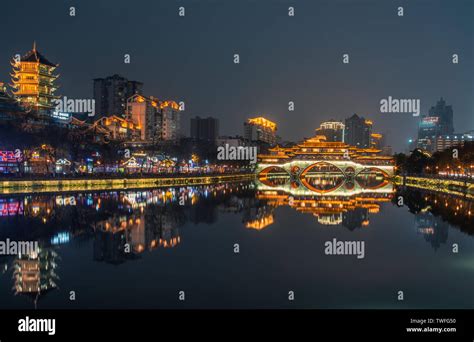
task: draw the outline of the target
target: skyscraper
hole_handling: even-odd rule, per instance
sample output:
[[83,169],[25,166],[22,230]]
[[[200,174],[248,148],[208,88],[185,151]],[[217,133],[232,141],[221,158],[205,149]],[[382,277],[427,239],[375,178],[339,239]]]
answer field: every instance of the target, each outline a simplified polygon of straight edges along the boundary
[[353,115],[345,120],[344,143],[361,148],[369,148],[371,145],[372,121],[364,119],[363,117],[359,117],[357,114],[353,114]]
[[447,106],[442,96],[439,101],[435,104],[437,105],[431,107],[429,111],[429,117],[438,117],[439,134],[443,135],[446,134],[453,134],[454,130],[453,119],[453,110],[451,105]]
[[219,134],[219,120],[215,118],[210,117],[206,118],[201,118],[197,115],[195,118],[191,118],[190,130],[190,134],[192,139],[204,141],[215,142]]
[[448,106],[442,97],[436,104],[437,105],[431,107],[427,115],[422,115],[418,128],[418,135],[416,143],[417,148],[429,151],[434,151],[438,149],[437,145],[442,146],[444,145],[435,142],[443,137],[450,141],[449,137],[454,135],[453,114],[452,106]]
[[334,121],[336,120],[332,120],[321,123],[320,127],[316,129],[316,134],[319,135],[325,136],[327,142],[344,142],[344,134],[345,126],[342,122]]
[[116,74],[105,78],[98,78],[94,79],[93,93],[95,102],[96,117],[115,115],[121,117],[125,115],[127,99],[136,94],[142,95],[143,91],[143,83],[136,81],[131,81],[119,75]]

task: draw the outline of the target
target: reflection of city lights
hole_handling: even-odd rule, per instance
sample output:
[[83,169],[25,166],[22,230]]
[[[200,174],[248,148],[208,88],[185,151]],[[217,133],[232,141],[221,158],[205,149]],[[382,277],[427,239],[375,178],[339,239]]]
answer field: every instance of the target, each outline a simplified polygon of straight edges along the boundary
[[273,215],[268,215],[266,216],[256,220],[252,221],[246,223],[246,228],[261,230],[274,223],[274,220]]

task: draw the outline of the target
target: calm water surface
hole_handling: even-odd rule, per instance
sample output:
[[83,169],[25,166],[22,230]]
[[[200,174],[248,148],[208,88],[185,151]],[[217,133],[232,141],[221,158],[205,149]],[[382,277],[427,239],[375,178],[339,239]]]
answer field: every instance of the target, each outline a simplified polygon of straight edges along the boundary
[[[293,198],[287,194],[258,191],[253,184],[228,184],[193,188],[159,189],[134,191],[8,196],[0,196],[0,240],[40,240],[40,257],[33,260],[33,270],[25,271],[28,257],[0,256],[0,308],[206,308],[474,308],[472,289],[474,282],[474,223],[468,212],[474,212],[472,202],[445,196],[406,190],[380,196],[365,194],[362,199],[355,195],[332,202],[320,197]],[[324,253],[324,242],[334,239],[365,241],[365,258],[359,260],[354,256],[329,256]],[[403,193],[406,205],[397,207],[395,198]],[[405,301],[397,301],[398,290],[404,290]],[[178,291],[185,291],[185,301],[178,301]],[[288,301],[288,291],[295,291],[295,301]],[[76,292],[76,301],[69,301],[70,290]],[[453,244],[459,245],[459,253],[453,253]],[[235,253],[237,243],[240,253]]]

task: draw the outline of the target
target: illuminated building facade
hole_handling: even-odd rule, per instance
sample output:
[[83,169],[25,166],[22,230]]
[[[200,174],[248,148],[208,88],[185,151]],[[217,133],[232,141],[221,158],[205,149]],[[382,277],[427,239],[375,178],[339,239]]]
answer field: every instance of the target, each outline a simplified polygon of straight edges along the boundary
[[445,149],[452,148],[456,146],[463,146],[465,142],[474,142],[474,131],[473,131],[462,134],[441,135],[433,138],[433,144],[431,148],[430,152],[444,151]]
[[13,59],[11,63],[13,68],[12,79],[12,87],[14,96],[19,103],[26,108],[32,109],[42,114],[49,114],[56,106],[56,100],[60,97],[53,95],[57,89],[55,82],[58,77],[54,72],[59,65],[51,62],[36,50],[36,44],[34,44],[32,50],[18,60]]
[[164,101],[160,103],[161,115],[161,137],[163,141],[175,142],[179,139],[180,135],[180,119],[181,114],[179,106],[175,101]]
[[382,150],[384,146],[384,138],[382,134],[376,133],[372,133],[371,136],[371,148]]
[[96,123],[97,124],[104,128],[109,132],[108,136],[109,140],[118,141],[131,141],[140,140],[141,136],[141,126],[137,125],[131,120],[124,119],[116,116],[109,117],[103,117],[97,120]]
[[19,161],[16,154],[15,151],[2,150],[4,151],[0,151],[0,174],[18,173],[20,171],[19,169],[19,165],[20,159]]
[[248,119],[244,124],[244,137],[247,141],[252,142],[261,142],[266,143],[272,146],[277,143],[277,137],[276,135],[277,127],[276,123],[273,122],[262,117]]
[[391,187],[390,179],[394,173],[394,161],[392,157],[380,155],[380,150],[369,148],[359,148],[340,142],[327,142],[324,136],[316,136],[301,143],[288,148],[277,147],[271,148],[268,154],[258,155],[258,162],[256,170],[259,189],[268,190],[280,190],[288,192],[292,191],[302,195],[321,195],[325,194],[344,195],[362,192],[375,192],[384,191]]
[[453,110],[451,106],[447,106],[443,98],[441,98],[436,105],[431,107],[428,114],[421,117],[418,128],[418,136],[416,142],[416,147],[429,152],[441,151],[446,148],[462,143],[463,135],[461,134],[454,134],[453,115]]
[[342,122],[340,122],[333,120],[332,120],[325,122],[321,123],[320,127],[316,129],[316,135],[321,135],[326,137],[326,141],[331,142],[344,142],[344,138],[345,126]]
[[147,97],[140,95],[135,95],[127,100],[127,119],[133,121],[140,131],[140,140],[143,141],[157,142],[161,137],[161,117],[159,100],[153,97]]
[[363,117],[359,117],[357,114],[353,114],[353,115],[345,120],[344,142],[349,145],[361,148],[371,148],[372,121],[364,119]]

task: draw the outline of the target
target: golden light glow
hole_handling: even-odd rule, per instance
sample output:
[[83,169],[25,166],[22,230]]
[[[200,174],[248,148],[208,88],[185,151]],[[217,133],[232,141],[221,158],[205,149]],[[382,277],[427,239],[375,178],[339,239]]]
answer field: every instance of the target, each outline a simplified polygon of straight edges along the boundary
[[274,223],[274,220],[273,215],[267,215],[263,217],[262,218],[247,222],[246,224],[246,228],[261,230]]
[[174,101],[163,101],[162,103],[161,101],[160,108],[163,109],[169,107],[170,107],[175,110],[179,110],[179,105]]
[[57,105],[53,102],[60,97],[53,95],[56,89],[55,80],[59,77],[53,73],[58,65],[50,62],[40,54],[35,47],[21,58],[20,61],[15,60],[11,62],[13,72],[11,78],[14,97],[23,105],[30,106],[39,109],[52,109]]
[[277,130],[277,124],[263,117],[257,117],[255,118],[251,118],[246,121],[250,124],[257,125],[265,128],[269,128],[270,130],[275,131]]

